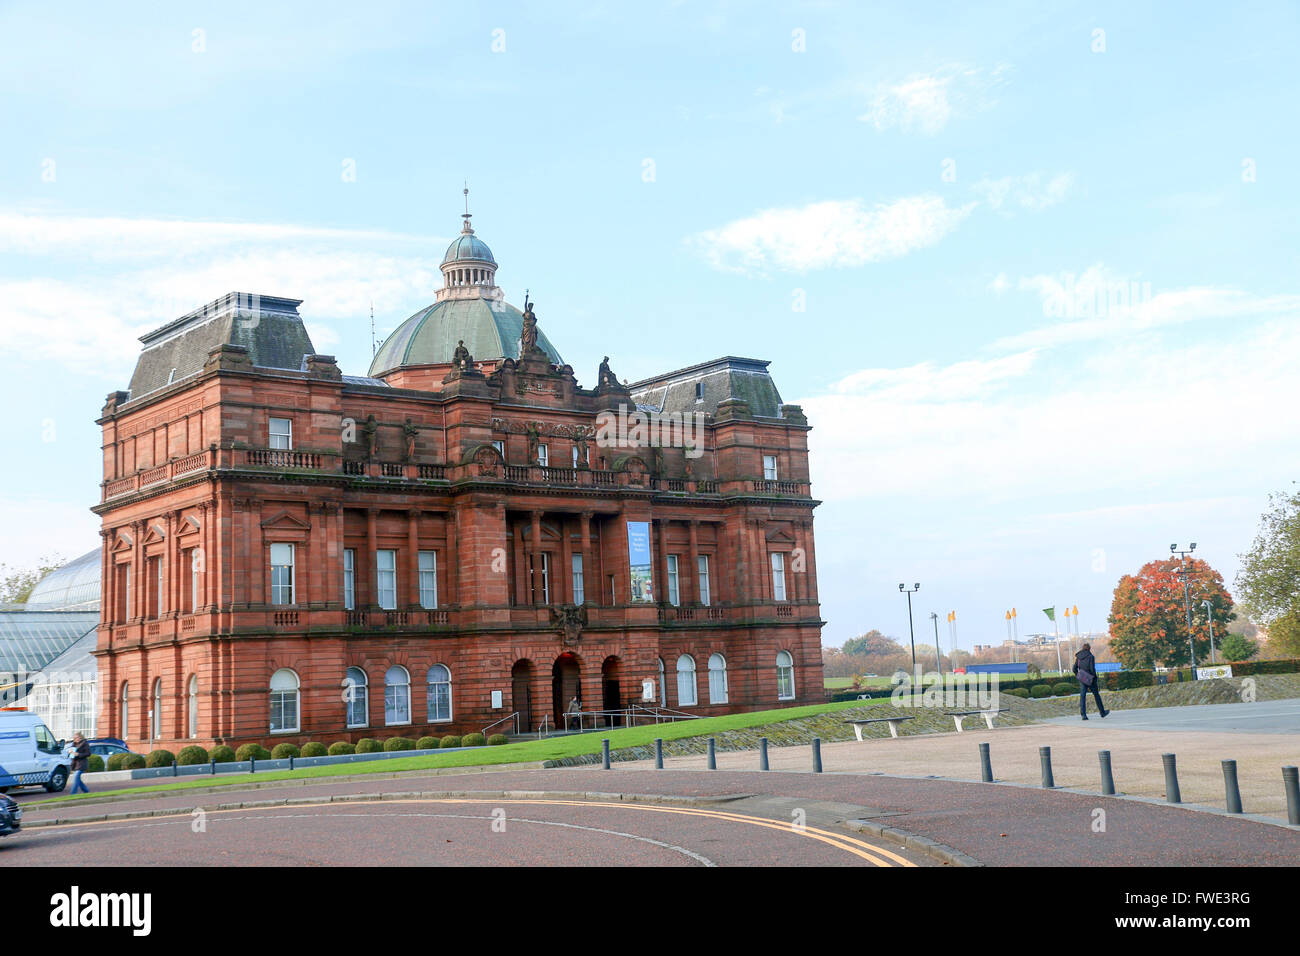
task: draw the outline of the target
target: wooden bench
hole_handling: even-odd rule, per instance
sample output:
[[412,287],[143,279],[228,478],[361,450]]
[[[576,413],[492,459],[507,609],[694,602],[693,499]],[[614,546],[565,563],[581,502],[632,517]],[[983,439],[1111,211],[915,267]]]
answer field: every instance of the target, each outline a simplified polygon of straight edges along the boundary
[[843,722],[853,725],[855,734],[858,741],[863,741],[861,726],[867,724],[871,724],[879,722],[888,722],[892,738],[898,738],[898,725],[904,721],[916,719],[912,716],[894,716],[889,717],[866,719],[854,719]]
[[993,723],[994,717],[998,714],[1006,712],[1007,708],[1002,708],[995,710],[976,710],[957,712],[945,712],[946,716],[951,716],[954,720],[957,732],[960,733],[964,730],[963,725],[964,719],[970,716],[977,715],[982,716],[989,730],[994,729]]

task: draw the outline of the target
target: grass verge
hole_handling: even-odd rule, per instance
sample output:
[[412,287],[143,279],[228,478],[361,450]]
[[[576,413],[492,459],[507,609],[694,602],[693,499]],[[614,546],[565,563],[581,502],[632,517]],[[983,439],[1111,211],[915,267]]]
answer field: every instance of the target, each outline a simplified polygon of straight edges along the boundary
[[[436,755],[432,755],[250,774],[193,777],[175,782],[84,794],[59,796],[26,804],[33,807],[87,800],[106,792],[140,794],[218,787],[230,787],[281,780],[320,778],[474,766],[494,766],[550,760],[601,752],[601,740],[608,737],[612,750],[650,744],[657,738],[669,740],[712,735],[724,731],[741,729],[888,702],[884,699],[876,701],[849,701],[752,712],[523,742]],[[94,778],[92,774],[86,781],[93,786]]]

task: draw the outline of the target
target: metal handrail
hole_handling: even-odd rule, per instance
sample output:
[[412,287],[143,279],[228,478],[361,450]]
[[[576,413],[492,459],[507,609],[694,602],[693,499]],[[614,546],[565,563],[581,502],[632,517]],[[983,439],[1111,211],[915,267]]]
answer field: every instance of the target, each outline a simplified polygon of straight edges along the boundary
[[540,740],[545,732],[546,732],[549,725],[549,713],[543,715],[542,721],[538,731],[538,739]]
[[487,731],[494,727],[513,719],[515,723],[515,734],[519,735],[519,721],[520,713],[517,711],[490,724],[481,731],[486,740],[487,735]]

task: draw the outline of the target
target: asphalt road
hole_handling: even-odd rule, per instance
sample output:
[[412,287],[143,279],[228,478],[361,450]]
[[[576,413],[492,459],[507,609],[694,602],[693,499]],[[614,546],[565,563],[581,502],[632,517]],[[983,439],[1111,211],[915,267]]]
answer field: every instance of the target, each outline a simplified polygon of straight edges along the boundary
[[[1256,701],[1248,704],[1232,703],[1137,709],[1112,710],[1104,720],[1096,713],[1095,702],[1089,697],[1089,723],[1103,725],[1106,729],[1137,730],[1300,734],[1300,700]],[[1078,716],[1049,719],[1047,723],[1082,724]]]
[[[28,822],[62,820],[73,825],[32,828],[0,842],[0,866],[112,862],[172,865],[361,864],[608,864],[733,865],[879,865],[861,853],[895,863],[883,850],[919,864],[936,861],[845,825],[863,819],[935,841],[990,865],[1074,865],[1293,866],[1300,857],[1300,831],[1169,806],[1032,788],[842,773],[567,768],[550,770],[501,770],[261,786],[253,789],[129,796],[110,801],[39,806],[27,799]],[[693,798],[694,804],[598,803],[595,793]],[[185,810],[182,817],[75,823],[95,814],[168,810]],[[421,793],[419,802],[328,803],[331,797]],[[218,806],[285,798],[309,804],[224,811]],[[590,795],[519,803],[521,792]],[[505,810],[506,834],[491,831],[492,809]],[[207,833],[193,833],[195,807],[204,808]],[[808,830],[801,834],[793,825],[800,810]],[[448,803],[465,797],[482,803]]]

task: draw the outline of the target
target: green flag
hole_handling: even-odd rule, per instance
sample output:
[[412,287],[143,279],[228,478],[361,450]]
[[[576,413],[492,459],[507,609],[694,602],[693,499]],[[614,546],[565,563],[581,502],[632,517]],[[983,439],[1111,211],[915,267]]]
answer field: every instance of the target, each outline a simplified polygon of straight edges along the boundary
[[1045,614],[1051,621],[1055,622],[1055,607],[1045,608],[1042,610]]

